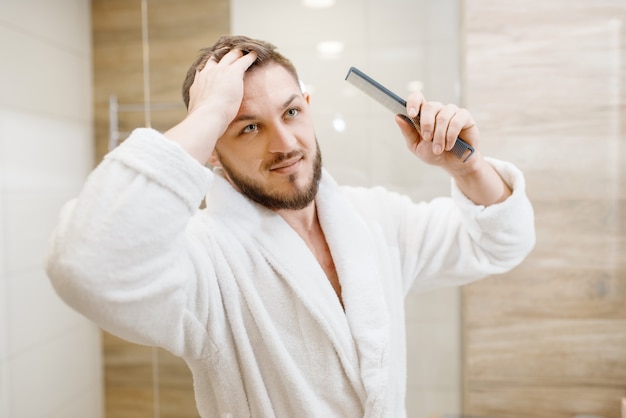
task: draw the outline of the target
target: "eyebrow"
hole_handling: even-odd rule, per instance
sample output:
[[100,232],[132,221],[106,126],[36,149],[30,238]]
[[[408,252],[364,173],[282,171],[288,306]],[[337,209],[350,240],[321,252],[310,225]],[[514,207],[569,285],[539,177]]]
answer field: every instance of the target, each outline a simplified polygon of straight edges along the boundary
[[[234,118],[231,124],[233,124],[244,121],[255,120],[259,118],[255,115],[243,114]],[[294,93],[282,104],[282,108],[286,108],[287,107],[296,99],[300,96],[299,94],[295,93]]]

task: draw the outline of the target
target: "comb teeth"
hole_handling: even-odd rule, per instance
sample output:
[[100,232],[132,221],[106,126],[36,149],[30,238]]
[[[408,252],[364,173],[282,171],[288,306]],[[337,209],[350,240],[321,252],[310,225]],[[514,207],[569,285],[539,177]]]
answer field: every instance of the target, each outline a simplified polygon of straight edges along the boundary
[[457,137],[454,147],[449,151],[452,153],[458,158],[466,162],[475,151],[473,147],[464,141]]

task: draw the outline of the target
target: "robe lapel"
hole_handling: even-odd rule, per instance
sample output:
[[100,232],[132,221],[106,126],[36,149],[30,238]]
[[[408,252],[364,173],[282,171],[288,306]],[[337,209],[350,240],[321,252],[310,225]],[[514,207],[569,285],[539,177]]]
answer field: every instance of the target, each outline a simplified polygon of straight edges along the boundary
[[375,245],[372,235],[364,222],[355,212],[328,173],[324,171],[316,201],[319,219],[334,260],[341,285],[345,312],[341,308],[333,289],[316,259],[298,234],[277,214],[252,202],[233,189],[227,181],[219,176],[215,176],[212,187],[211,202],[207,202],[207,208],[227,221],[245,229],[257,241],[267,260],[278,274],[294,291],[313,318],[332,342],[348,376],[357,388],[365,388],[365,417],[375,417],[384,416],[388,370],[389,319]]
[[261,251],[275,273],[290,286],[307,311],[333,344],[343,366],[357,393],[363,392],[359,366],[358,355],[348,321],[339,301],[323,270],[308,247],[295,231],[277,214],[251,201],[232,188],[230,184],[220,176],[215,176],[211,192],[211,202],[207,202],[207,208],[226,222],[230,223],[257,242],[256,248]]
[[380,270],[376,248],[373,236],[361,217],[355,212],[334,181],[328,174],[324,173],[323,180],[317,200],[318,217],[330,248],[340,281],[346,316],[356,345],[359,357],[361,377],[368,396],[365,416],[384,416],[387,399],[386,393],[388,370],[388,347],[390,336],[390,325]]

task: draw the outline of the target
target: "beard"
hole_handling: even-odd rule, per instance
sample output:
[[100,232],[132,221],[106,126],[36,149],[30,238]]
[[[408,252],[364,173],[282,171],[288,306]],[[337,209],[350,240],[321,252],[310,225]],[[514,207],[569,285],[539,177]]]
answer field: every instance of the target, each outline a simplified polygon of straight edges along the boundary
[[[283,209],[292,210],[298,210],[306,207],[316,198],[322,171],[322,163],[319,145],[316,140],[315,154],[313,157],[313,172],[312,177],[308,183],[301,188],[297,186],[296,182],[297,178],[296,174],[291,174],[287,178],[292,190],[288,192],[283,192],[272,190],[271,186],[237,173],[233,166],[223,159],[218,152],[218,157],[224,171],[237,189],[245,196],[257,203],[271,210],[279,210]],[[300,154],[297,150],[290,153],[277,155],[273,160],[264,165],[266,168]]]

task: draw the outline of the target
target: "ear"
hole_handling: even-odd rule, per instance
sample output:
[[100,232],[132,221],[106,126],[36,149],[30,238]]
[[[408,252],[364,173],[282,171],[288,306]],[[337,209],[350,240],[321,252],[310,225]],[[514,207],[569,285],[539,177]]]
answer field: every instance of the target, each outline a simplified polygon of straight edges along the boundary
[[306,102],[306,103],[310,105],[310,97],[311,97],[309,93],[305,92],[304,91],[303,95]]
[[221,164],[217,151],[214,149],[211,154],[209,158],[208,163],[213,167],[221,167]]

